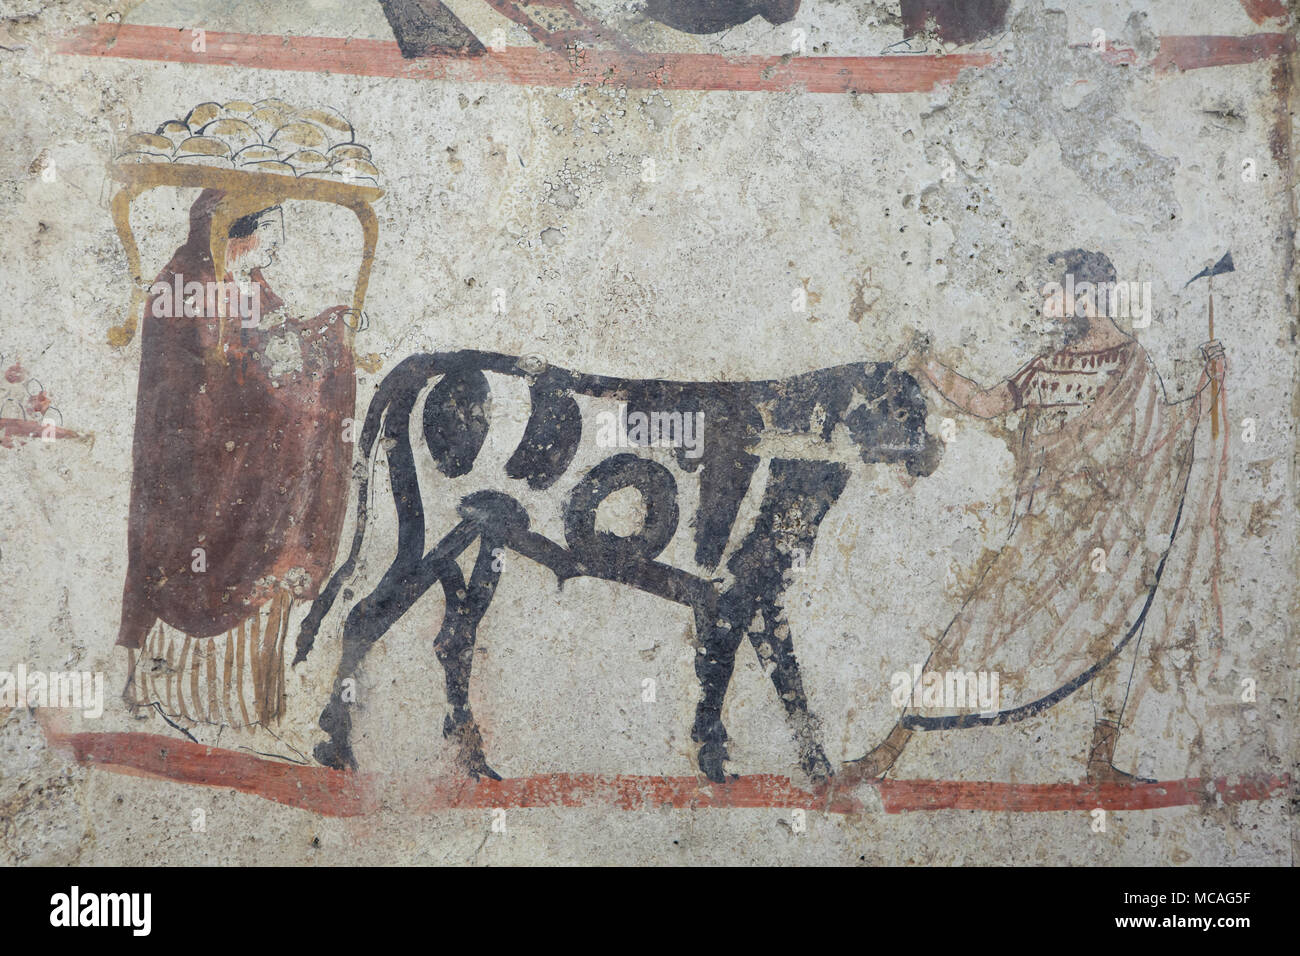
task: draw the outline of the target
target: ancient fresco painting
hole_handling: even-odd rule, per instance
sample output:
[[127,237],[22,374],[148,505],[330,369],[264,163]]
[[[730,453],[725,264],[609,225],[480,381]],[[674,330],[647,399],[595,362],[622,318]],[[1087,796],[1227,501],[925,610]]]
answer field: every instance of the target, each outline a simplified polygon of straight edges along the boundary
[[[420,229],[488,250],[512,230],[512,197],[489,177],[465,188],[485,212],[473,217],[411,160],[423,154],[465,182],[465,145],[435,146],[482,89],[518,88],[550,110],[567,85],[690,95],[800,98],[934,95],[971,71],[1028,69],[1016,45],[1060,41],[1036,3],[906,3],[871,23],[860,54],[810,53],[817,1],[652,0],[640,6],[575,2],[383,0],[365,14],[379,40],[195,28],[185,44],[148,19],[88,26],[62,36],[60,57],[189,64],[186,80],[141,102],[105,152],[103,218],[118,247],[119,300],[92,347],[133,370],[115,585],[100,590],[105,642],[91,657],[112,661],[111,730],[38,707],[43,738],[78,764],[199,792],[222,787],[322,818],[563,808],[596,815],[765,809],[844,818],[959,809],[1057,814],[1277,804],[1292,785],[1281,764],[1170,772],[1191,742],[1138,717],[1144,704],[1180,727],[1253,703],[1255,645],[1235,646],[1252,579],[1229,554],[1259,510],[1229,501],[1251,465],[1265,386],[1252,380],[1240,309],[1275,283],[1256,234],[1175,232],[1180,199],[1159,193],[1115,227],[1059,228],[1070,216],[958,222],[988,192],[989,170],[957,145],[922,189],[898,173],[899,205],[949,237],[921,282],[945,287],[1000,263],[1026,263],[1023,280],[942,293],[979,311],[1033,315],[952,334],[954,315],[907,307],[905,283],[882,289],[917,247],[885,220],[844,240],[873,248],[832,316],[796,258],[818,240],[790,241],[791,278],[774,279],[789,357],[693,365],[670,339],[620,354],[638,320],[625,309],[580,350],[534,333],[554,304],[508,305],[504,280],[459,279],[454,295],[480,301],[491,335],[428,292]],[[671,685],[669,763],[626,765],[583,729],[583,768],[512,741],[498,647],[546,645],[545,614],[585,637],[564,646],[572,687],[537,694],[558,723],[585,687],[648,707]],[[1182,71],[1230,65],[1266,76],[1262,164],[1290,185],[1289,128],[1282,122],[1293,39],[1267,30],[1193,43],[1132,28],[1128,43],[1060,44],[1113,112],[1115,70],[1141,69],[1146,83],[1180,84]],[[69,440],[92,454],[93,419],[66,423],[46,388],[46,356],[21,351],[7,367],[0,440],[14,460]],[[852,540],[922,556],[945,547],[917,531],[919,507],[980,529],[952,548],[947,579],[919,580],[905,559],[854,565]],[[459,106],[393,123],[358,107],[387,83],[462,88]],[[277,71],[310,75],[314,59],[376,84],[362,99],[304,98],[311,79],[277,89]],[[1128,196],[1096,164],[1032,148],[1018,159],[1076,170],[1093,213]],[[908,761],[971,753],[1008,730],[994,771],[918,777]],[[727,325],[731,308],[693,277],[698,308],[681,324],[717,323],[717,349],[744,352]],[[621,626],[674,663],[640,679],[614,659]],[[549,181],[567,230],[619,228]],[[674,161],[663,154],[623,160],[645,193]],[[373,700],[431,699],[419,718],[375,720]],[[752,55],[709,52],[734,29],[764,38]],[[517,147],[492,145],[479,169],[528,168]],[[1036,736],[1055,735],[1050,773],[1027,772]],[[1134,144],[1142,168],[1160,166],[1165,130]],[[1191,658],[1203,668],[1191,698],[1167,685]],[[799,333],[839,321],[822,347],[800,351]],[[768,221],[753,244],[779,248],[791,232]],[[387,746],[419,755],[394,774]],[[818,600],[840,600],[836,617],[809,611]],[[850,662],[833,656],[866,646],[874,656]]]

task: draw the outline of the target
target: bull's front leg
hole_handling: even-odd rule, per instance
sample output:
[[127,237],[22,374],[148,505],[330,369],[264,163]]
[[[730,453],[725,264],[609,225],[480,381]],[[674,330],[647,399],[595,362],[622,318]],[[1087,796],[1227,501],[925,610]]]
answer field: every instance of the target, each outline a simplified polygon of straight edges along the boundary
[[842,464],[819,461],[772,459],[759,515],[751,532],[727,563],[736,581],[721,599],[721,620],[731,635],[732,653],[742,633],[749,638],[782,703],[798,749],[800,767],[816,782],[824,782],[833,772],[821,744],[820,722],[809,708],[782,601],[795,569],[810,556],[821,521],[847,485],[848,469]]
[[701,686],[701,696],[692,730],[692,740],[701,745],[697,757],[700,770],[710,781],[722,783],[725,779],[724,763],[728,758],[726,747],[727,736],[721,712],[734,667],[734,659],[741,633],[720,620],[717,595],[711,590],[698,600],[694,607],[697,639],[700,645],[695,658],[695,670]]

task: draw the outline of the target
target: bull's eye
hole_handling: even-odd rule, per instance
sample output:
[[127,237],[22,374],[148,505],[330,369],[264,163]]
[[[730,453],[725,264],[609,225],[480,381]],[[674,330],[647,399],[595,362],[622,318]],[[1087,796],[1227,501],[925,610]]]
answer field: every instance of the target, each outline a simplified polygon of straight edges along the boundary
[[907,419],[907,413],[906,409],[900,409],[895,413],[895,419],[901,422]]

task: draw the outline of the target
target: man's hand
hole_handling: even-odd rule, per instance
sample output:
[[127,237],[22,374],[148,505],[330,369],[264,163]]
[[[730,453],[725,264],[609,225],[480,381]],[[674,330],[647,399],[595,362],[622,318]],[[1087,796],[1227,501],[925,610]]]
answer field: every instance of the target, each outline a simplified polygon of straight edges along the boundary
[[1226,373],[1226,352],[1221,342],[1216,339],[1201,345],[1201,352],[1205,360],[1206,375],[1212,380],[1222,384]]
[[906,352],[898,364],[906,371],[914,373],[921,372],[931,356],[931,341],[928,334],[912,329],[909,333]]

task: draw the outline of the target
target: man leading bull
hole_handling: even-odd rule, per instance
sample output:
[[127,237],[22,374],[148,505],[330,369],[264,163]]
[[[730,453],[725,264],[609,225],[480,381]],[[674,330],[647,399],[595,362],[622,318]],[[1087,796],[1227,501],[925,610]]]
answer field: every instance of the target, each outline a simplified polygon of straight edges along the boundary
[[[1018,412],[1023,415],[1014,447],[1016,484],[1012,518],[1005,543],[977,574],[974,588],[936,642],[923,673],[996,672],[1018,695],[982,714],[908,704],[887,738],[863,757],[846,765],[841,781],[879,778],[889,771],[915,732],[996,726],[1038,715],[1084,686],[1090,686],[1096,715],[1085,759],[1089,783],[1137,783],[1140,779],[1113,766],[1115,748],[1134,679],[1140,679],[1139,647],[1158,591],[1166,603],[1165,618],[1172,621],[1187,592],[1187,577],[1205,531],[1213,531],[1225,446],[1212,445],[1208,419],[1222,413],[1223,346],[1214,340],[1200,347],[1206,364],[1191,398],[1171,403],[1149,356],[1139,343],[1117,326],[1095,294],[1078,299],[1074,314],[1059,315],[1059,346],[1033,359],[1007,380],[986,388],[952,370],[923,348],[909,362],[951,405],[977,418],[992,419]],[[1115,285],[1117,272],[1104,254],[1075,249],[1051,257],[1064,266],[1067,284]],[[1172,558],[1182,569],[1177,575],[1166,566]]]

